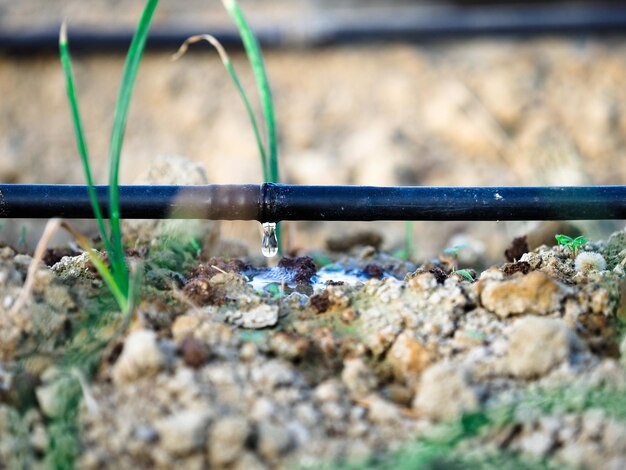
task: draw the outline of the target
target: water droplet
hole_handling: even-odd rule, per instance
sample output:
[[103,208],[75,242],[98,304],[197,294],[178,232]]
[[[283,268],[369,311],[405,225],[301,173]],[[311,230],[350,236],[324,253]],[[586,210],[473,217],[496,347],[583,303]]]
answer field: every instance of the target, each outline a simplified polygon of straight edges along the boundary
[[266,222],[262,224],[263,229],[262,244],[262,254],[266,257],[273,257],[277,255],[278,249],[278,243],[276,235],[276,223],[270,222]]

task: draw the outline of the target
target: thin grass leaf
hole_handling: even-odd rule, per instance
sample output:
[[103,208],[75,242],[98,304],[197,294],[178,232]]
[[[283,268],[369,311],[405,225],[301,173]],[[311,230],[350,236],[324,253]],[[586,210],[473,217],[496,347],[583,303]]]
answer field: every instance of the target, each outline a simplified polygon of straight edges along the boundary
[[123,315],[126,323],[129,321],[133,310],[138,303],[140,296],[140,288],[143,275],[143,270],[140,263],[136,262],[132,262],[130,266],[129,289],[128,304],[127,302],[126,310],[123,311]]
[[[280,183],[278,159],[277,135],[272,95],[262,53],[257,40],[236,0],[222,0],[224,7],[236,24],[255,78],[260,99],[267,135],[267,166],[265,170],[269,176],[268,181],[274,183]],[[278,254],[282,253],[282,245],[281,226],[277,223],[276,234],[278,246]]]
[[96,188],[91,170],[88,150],[78,104],[74,81],[74,76],[71,61],[67,36],[67,24],[63,22],[60,30],[59,39],[59,44],[60,58],[66,81],[67,94],[70,105],[72,118],[78,150],[82,163],[87,184],[90,201],[94,211],[100,233],[105,245],[107,252],[111,252],[112,248],[107,228],[97,198]]
[[121,152],[130,102],[134,85],[152,20],[154,12],[158,4],[158,0],[148,0],[132,40],[126,60],[119,93],[118,99],[116,104],[110,144],[109,159],[110,166],[109,173],[109,216],[111,228],[111,236],[113,247],[111,254],[111,262],[115,277],[124,293],[128,294],[128,270],[126,265],[122,242],[119,202],[119,172]]
[[413,249],[414,227],[414,221],[405,221],[405,244],[404,253],[407,261],[412,259],[413,253]]
[[79,245],[87,254],[110,291],[114,297],[118,305],[122,312],[126,312],[128,308],[128,294],[122,290],[116,279],[88,240],[89,239],[79,232],[66,222],[62,222],[61,226],[73,236]]
[[277,138],[274,109],[271,90],[262,54],[258,42],[245,18],[243,13],[236,0],[223,0],[223,5],[236,24],[253,71],[259,94],[267,133],[268,155],[269,159],[268,164],[268,173],[270,176],[269,182],[279,183],[279,177]]
[[202,34],[189,37],[182,44],[176,54],[172,55],[172,60],[177,60],[188,51],[188,45],[201,41],[206,41],[212,45],[217,51],[223,64],[236,88],[239,95],[243,102],[249,117],[250,122],[252,126],[261,161],[264,180],[269,181],[271,177],[269,170],[269,164],[267,154],[261,136],[256,118],[252,107],[248,97],[235,70],[230,58],[221,44],[215,37],[209,34]]

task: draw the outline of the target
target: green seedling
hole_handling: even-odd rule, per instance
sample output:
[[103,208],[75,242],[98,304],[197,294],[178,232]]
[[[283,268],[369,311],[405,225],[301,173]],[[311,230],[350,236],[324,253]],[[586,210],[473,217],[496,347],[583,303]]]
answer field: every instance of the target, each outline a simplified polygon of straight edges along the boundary
[[555,238],[559,245],[564,246],[568,248],[573,257],[576,257],[581,247],[588,243],[588,239],[583,236],[579,236],[574,239],[568,236],[561,234],[556,234]]
[[402,248],[395,250],[392,254],[394,257],[408,261],[412,259],[414,252],[413,248],[414,228],[414,221],[405,221],[404,241],[404,245]]
[[458,274],[466,279],[470,282],[475,281],[472,275],[467,269],[459,269],[459,251],[465,247],[465,245],[456,245],[449,248],[444,249],[444,253],[452,257],[453,261],[453,266],[451,274]]
[[90,199],[110,264],[110,268],[106,265],[101,257],[92,249],[87,250],[91,259],[114,296],[121,310],[125,312],[129,307],[129,275],[123,248],[120,217],[119,192],[119,172],[121,152],[129,107],[133,89],[154,12],[158,4],[158,0],[148,0],[145,6],[127,55],[115,110],[109,150],[109,185],[108,189],[109,207],[109,225],[108,229],[98,203],[94,180],[91,169],[88,150],[79,109],[69,50],[66,24],[62,24],[59,40],[60,57],[66,80],[67,91],[79,154],[82,162]]
[[109,202],[108,227],[98,201],[86,141],[79,109],[65,23],[61,27],[59,42],[60,58],[66,81],[67,92],[79,155],[81,159],[88,188],[88,193],[106,253],[106,257],[95,251],[89,239],[65,223],[61,223],[62,227],[69,231],[93,263],[113,297],[122,315],[102,315],[101,310],[84,321],[88,341],[77,341],[78,334],[69,342],[58,369],[69,374],[59,377],[60,401],[63,412],[48,423],[47,428],[49,443],[46,453],[46,463],[49,468],[73,468],[80,449],[79,430],[77,424],[80,403],[89,404],[86,381],[97,369],[101,355],[110,338],[101,338],[98,333],[101,326],[117,324],[116,337],[127,327],[137,298],[142,270],[134,266],[127,267],[122,240],[119,199],[119,172],[121,152],[131,96],[152,19],[159,0],[147,0],[127,56],[115,109],[109,152],[109,175],[108,196]]
[[17,242],[17,246],[18,250],[28,251],[27,250],[26,241],[27,231],[27,227],[23,224],[20,230],[20,234],[19,238]]
[[472,282],[475,280],[474,279],[472,275],[469,271],[465,269],[460,269],[462,270],[456,270],[452,272],[462,276],[470,282]]
[[[254,134],[260,158],[263,177],[266,182],[280,183],[278,159],[278,143],[274,108],[271,90],[262,52],[256,38],[236,0],[222,0],[223,5],[237,27],[248,59],[252,69],[260,99],[266,134],[266,139],[263,143],[259,126],[249,99],[230,58],[223,47],[216,38],[208,34],[192,36],[183,43],[172,59],[176,59],[184,54],[190,44],[200,41],[207,41],[217,50],[218,54],[246,109]],[[278,250],[281,254],[280,224],[276,225],[276,235],[278,242]]]

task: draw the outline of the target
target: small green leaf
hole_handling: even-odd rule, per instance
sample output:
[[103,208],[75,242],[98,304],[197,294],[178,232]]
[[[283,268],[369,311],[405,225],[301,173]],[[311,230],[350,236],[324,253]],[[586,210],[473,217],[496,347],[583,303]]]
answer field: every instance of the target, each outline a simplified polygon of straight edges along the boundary
[[446,254],[454,256],[458,256],[460,250],[466,247],[466,245],[455,245],[455,246],[443,249],[444,254]]
[[569,245],[575,240],[570,237],[562,234],[558,234],[554,236],[559,245],[569,246]]
[[468,281],[473,282],[474,280],[473,276],[471,274],[468,270],[462,269],[461,270],[457,270],[453,272],[462,276],[468,280]]
[[122,242],[119,202],[119,172],[122,146],[126,127],[126,122],[132,94],[154,12],[158,4],[158,0],[147,0],[145,7],[130,45],[123,73],[118,98],[116,103],[109,152],[109,215],[113,250],[110,256],[114,275],[123,292],[128,296],[129,278]]

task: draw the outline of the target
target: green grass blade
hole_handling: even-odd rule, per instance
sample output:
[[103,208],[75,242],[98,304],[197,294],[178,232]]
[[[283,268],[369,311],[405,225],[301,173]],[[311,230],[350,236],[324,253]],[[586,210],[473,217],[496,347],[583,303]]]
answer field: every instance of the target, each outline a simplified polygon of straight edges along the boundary
[[109,214],[111,229],[111,236],[113,247],[111,261],[115,277],[124,292],[128,293],[128,271],[125,260],[122,242],[119,202],[119,172],[121,152],[129,107],[134,85],[146,42],[154,12],[158,4],[158,0],[148,0],[132,40],[126,60],[117,102],[116,104],[110,144],[109,159],[110,166],[109,173]]
[[269,181],[271,176],[269,173],[269,164],[266,152],[255,115],[249,99],[233,66],[230,58],[221,44],[214,36],[207,34],[193,36],[186,39],[172,59],[176,60],[182,56],[187,50],[189,45],[203,40],[209,42],[217,51],[223,64],[229,75],[247,111],[253,130],[261,161],[264,180]]
[[[240,34],[247,55],[253,71],[259,94],[267,135],[267,147],[268,159],[264,173],[269,175],[268,182],[279,183],[280,179],[278,160],[277,136],[272,95],[262,53],[257,40],[236,0],[222,0],[224,7],[234,21]],[[278,252],[282,254],[282,245],[281,226],[277,223],[276,232],[278,247]]]
[[406,257],[406,260],[411,260],[413,255],[413,249],[414,227],[414,221],[405,221],[405,246],[404,253]]
[[246,20],[243,13],[236,0],[222,0],[227,11],[234,21],[238,29],[253,71],[259,94],[267,133],[268,157],[269,158],[267,171],[270,176],[269,182],[278,183],[280,180],[279,175],[278,158],[277,137],[274,110],[271,91],[262,53],[257,40]]
[[66,81],[67,94],[70,105],[72,119],[74,127],[78,151],[82,162],[88,189],[89,198],[97,220],[99,230],[104,241],[107,252],[111,252],[112,247],[109,238],[108,232],[98,201],[94,182],[90,166],[88,150],[79,109],[75,87],[67,36],[67,28],[64,22],[61,27],[59,38],[59,45],[60,57]]

